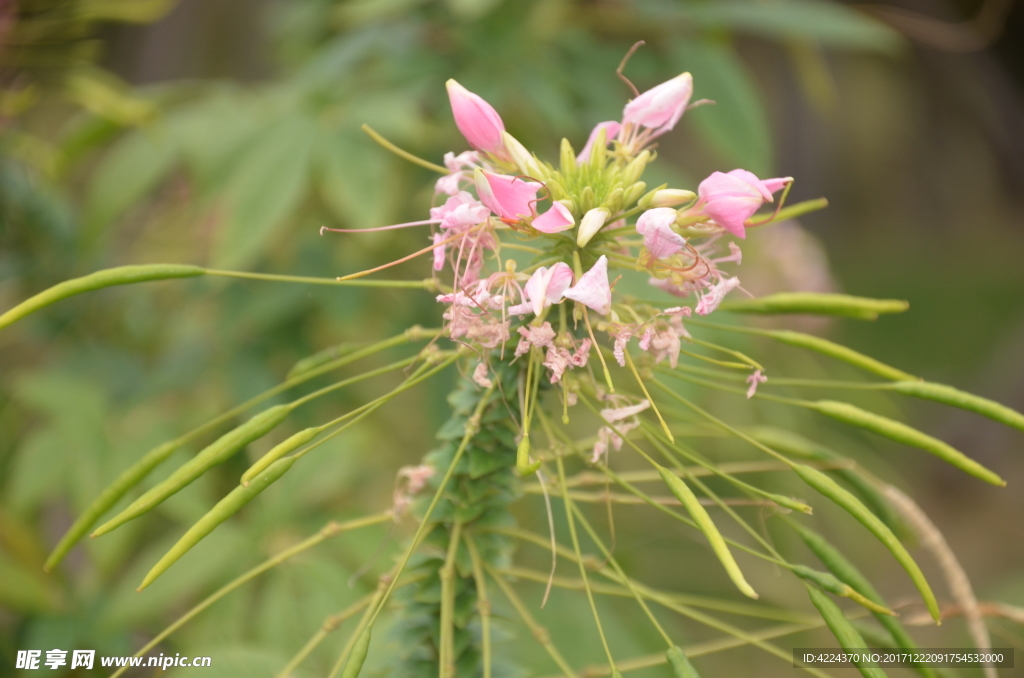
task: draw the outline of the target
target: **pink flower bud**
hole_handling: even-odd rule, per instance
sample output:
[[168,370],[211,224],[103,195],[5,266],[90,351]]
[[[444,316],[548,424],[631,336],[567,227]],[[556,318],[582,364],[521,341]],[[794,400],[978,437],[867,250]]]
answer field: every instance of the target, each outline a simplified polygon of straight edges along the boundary
[[492,173],[481,169],[476,169],[474,173],[475,184],[481,202],[500,217],[510,219],[520,219],[532,217],[535,213],[536,193],[542,187],[539,183],[527,181],[516,177]]
[[563,293],[565,297],[579,302],[603,315],[608,315],[611,310],[612,298],[607,269],[607,257],[602,255],[590,270],[582,276],[574,286]]
[[676,210],[666,207],[662,207],[645,211],[639,218],[636,224],[636,229],[644,238],[644,244],[653,259],[664,259],[682,250],[686,243],[685,239],[670,228],[678,216]]
[[672,129],[682,116],[689,102],[693,89],[693,82],[691,74],[687,72],[644,92],[625,106],[623,114],[623,125],[632,124],[650,128],[656,137]]
[[776,178],[763,181],[750,172],[742,169],[737,169],[727,173],[715,172],[699,184],[698,191],[700,198],[695,207],[718,224],[740,238],[745,238],[745,223],[765,202],[773,202],[772,192],[782,188],[791,178]]
[[571,228],[576,224],[571,213],[561,202],[555,201],[550,209],[543,214],[533,219],[531,225],[538,231],[549,234],[560,232]]
[[591,149],[602,129],[605,133],[605,144],[610,143],[618,134],[621,124],[615,121],[606,121],[597,124],[592,130],[586,143],[583,149],[577,157],[577,162],[582,163],[588,161],[590,157]]
[[460,131],[472,147],[485,152],[498,153],[504,149],[501,133],[505,130],[503,123],[497,112],[481,97],[467,90],[453,79],[449,79],[446,84],[455,122]]

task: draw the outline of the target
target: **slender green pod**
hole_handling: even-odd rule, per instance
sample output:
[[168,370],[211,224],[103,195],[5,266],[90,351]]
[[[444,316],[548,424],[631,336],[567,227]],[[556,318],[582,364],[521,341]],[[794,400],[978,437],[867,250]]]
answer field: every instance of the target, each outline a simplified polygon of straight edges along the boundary
[[[753,439],[775,450],[792,456],[823,461],[849,461],[848,459],[825,447],[793,432],[769,426],[759,426],[744,430]],[[897,534],[905,534],[906,528],[902,521],[887,499],[864,477],[856,469],[832,469],[828,472],[838,477],[855,489],[861,498],[879,518]]]
[[801,578],[814,584],[824,590],[839,596],[848,598],[876,614],[891,616],[895,616],[895,612],[886,607],[871,600],[840,580],[832,574],[815,570],[804,565],[794,565],[791,570]]
[[805,483],[844,509],[875,535],[892,554],[909,575],[922,597],[932,617],[939,623],[941,618],[939,608],[933,592],[919,567],[902,544],[885,524],[865,507],[853,494],[841,487],[831,478],[822,472],[804,465],[794,463],[792,467]]
[[[867,647],[865,641],[849,621],[845,617],[840,609],[828,595],[809,585],[805,585],[812,602],[843,649],[850,653],[862,653]],[[861,674],[866,678],[886,678],[885,672],[874,662],[861,661],[855,663]]]
[[317,436],[322,431],[321,427],[310,427],[296,433],[274,447],[254,463],[243,473],[240,482],[242,486],[248,486],[252,480],[279,459]]
[[758,595],[745,579],[740,569],[717,527],[706,510],[701,504],[693,492],[683,480],[659,465],[658,470],[660,475],[672,493],[682,504],[703,533],[731,579],[740,591],[751,598],[758,599]]
[[203,275],[207,272],[202,268],[190,265],[168,264],[149,264],[124,266],[98,271],[88,275],[63,282],[33,296],[0,315],[0,329],[5,327],[38,310],[63,299],[82,293],[113,286],[159,280],[183,278]]
[[720,309],[739,313],[774,314],[805,314],[839,316],[868,320],[875,320],[881,314],[898,313],[906,311],[909,307],[909,303],[903,300],[866,298],[840,294],[828,294],[804,292],[779,293],[751,299],[728,301],[721,304]]
[[136,485],[154,468],[165,460],[179,448],[181,443],[176,440],[164,443],[151,450],[134,464],[119,475],[83,512],[64,535],[48,557],[44,565],[44,571],[49,572],[58,565],[79,540],[83,538],[98,519],[124,496],[130,489]]
[[[828,569],[839,579],[852,587],[868,599],[880,605],[884,605],[885,601],[860,571],[833,546],[819,534],[795,521],[787,521],[808,547]],[[875,614],[876,618],[888,632],[897,646],[913,653],[919,648],[896,618],[887,615]],[[935,678],[936,674],[931,668],[922,664],[916,664],[915,669],[925,678]]]
[[147,587],[194,546],[218,526],[236,513],[250,501],[285,474],[295,462],[295,458],[286,458],[276,462],[258,476],[246,487],[238,486],[222,499],[191,527],[179,540],[150,570],[137,590],[141,590]]
[[867,411],[848,403],[829,400],[810,402],[809,407],[820,413],[842,422],[865,429],[898,442],[927,451],[969,474],[984,481],[997,486],[1005,486],[1006,482],[993,472],[946,443],[898,421]]
[[367,656],[371,638],[371,633],[372,627],[368,626],[361,633],[353,646],[351,654],[346,663],[340,675],[340,678],[358,678]]
[[324,349],[297,361],[287,373],[286,379],[290,379],[332,361],[350,354],[358,350],[371,346],[375,342],[347,342]]
[[890,380],[914,382],[916,377],[861,353],[842,345],[813,335],[787,330],[765,331],[766,335],[776,340],[789,345],[814,351],[842,361]]
[[947,405],[974,412],[1011,427],[1024,431],[1024,415],[1010,408],[999,403],[946,385],[921,381],[901,381],[891,385],[892,389],[902,394],[919,398],[933,400]]
[[92,536],[100,536],[149,511],[159,504],[191,483],[209,469],[225,461],[251,442],[263,436],[283,421],[291,410],[291,405],[277,405],[257,414],[245,423],[229,432],[205,448],[201,452],[174,471],[167,479],[150,489],[119,514],[98,528]]
[[676,646],[672,646],[666,653],[667,660],[673,671],[674,678],[699,678],[701,676],[680,647]]

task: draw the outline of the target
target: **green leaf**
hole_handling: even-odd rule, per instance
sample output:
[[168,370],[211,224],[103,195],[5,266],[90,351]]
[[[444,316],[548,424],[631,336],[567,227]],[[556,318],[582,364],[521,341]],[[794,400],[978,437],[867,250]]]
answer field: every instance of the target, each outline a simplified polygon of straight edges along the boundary
[[298,205],[308,188],[309,170],[317,135],[316,123],[302,116],[285,117],[269,128],[239,160],[235,173],[222,195],[223,205],[228,211],[228,217],[221,227],[214,250],[214,260],[218,266],[230,268],[243,267],[258,257],[273,235],[275,229]]
[[694,78],[695,99],[712,99],[716,104],[698,108],[685,115],[698,128],[701,136],[707,138],[715,148],[723,154],[729,163],[746,167],[760,176],[769,175],[773,164],[773,150],[768,120],[758,92],[753,80],[731,45],[720,40],[680,40],[676,42],[674,62],[679,70],[691,72]]
[[742,32],[748,32],[778,39],[802,38],[817,41],[829,46],[893,53],[905,45],[905,41],[898,32],[876,19],[840,3],[817,0],[791,0],[766,2],[761,0],[734,0],[709,2],[685,3],[682,14],[691,21],[708,28],[723,27]]

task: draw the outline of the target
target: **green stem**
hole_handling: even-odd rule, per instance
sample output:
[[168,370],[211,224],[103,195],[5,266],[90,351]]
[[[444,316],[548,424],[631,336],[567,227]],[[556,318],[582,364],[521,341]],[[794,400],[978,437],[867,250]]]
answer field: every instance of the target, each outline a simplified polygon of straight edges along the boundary
[[339,280],[335,278],[326,278],[257,273],[251,272],[205,269],[206,275],[244,279],[267,281],[336,286],[378,288],[406,288],[430,290],[435,291],[436,287],[432,279],[401,281],[403,280]]

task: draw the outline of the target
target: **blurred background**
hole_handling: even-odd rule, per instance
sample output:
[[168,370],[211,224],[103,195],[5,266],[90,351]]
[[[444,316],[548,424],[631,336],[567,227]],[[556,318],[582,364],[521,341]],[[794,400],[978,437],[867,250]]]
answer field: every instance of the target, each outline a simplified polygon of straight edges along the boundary
[[[365,121],[403,147],[434,161],[465,146],[451,119],[443,84],[451,76],[495,105],[512,134],[550,159],[563,135],[580,148],[594,122],[618,118],[629,93],[613,71],[631,44],[645,40],[626,70],[641,91],[687,69],[695,76],[695,95],[718,103],[693,110],[661,145],[652,177],[691,188],[712,171],[744,167],[762,176],[794,176],[793,200],[826,196],[829,209],[750,237],[741,276],[754,293],[803,288],[910,300],[911,311],[874,322],[787,323],[823,334],[912,373],[1024,408],[1024,8],[1011,0],[896,0],[880,5],[809,0],[0,0],[0,311],[61,280],[117,264],[175,262],[310,276],[339,276],[420,248],[421,232],[319,237],[319,226],[360,228],[424,217],[435,176],[384,152],[358,130]],[[449,412],[443,397],[455,379],[413,392],[330,445],[214,534],[143,595],[133,592],[141,576],[178,535],[233,485],[248,461],[235,458],[146,518],[74,551],[56,574],[43,576],[40,563],[76,515],[139,454],[278,382],[297,359],[334,344],[391,337],[413,323],[438,326],[437,307],[426,292],[326,288],[203,279],[110,289],[63,302],[0,332],[0,676],[12,675],[18,648],[96,648],[100,654],[127,654],[221,584],[326,522],[389,507],[395,469],[419,460]],[[972,579],[978,598],[1024,605],[1024,459],[1020,435],[978,417],[916,402],[888,400],[878,405],[965,451],[1009,480],[1008,489],[986,487],[936,460],[864,437],[865,462],[914,496],[940,528]],[[160,647],[165,653],[212,654],[215,676],[272,676],[324,620],[372,587],[372,576],[348,583],[385,537],[384,529],[351,535],[299,558],[222,601]],[[696,592],[729,590],[714,563],[692,538],[680,548],[677,528],[623,509],[618,544],[622,557],[653,582]],[[589,619],[565,593],[541,616],[577,667],[600,657]],[[871,540],[851,529],[844,538],[884,594],[907,594],[904,574]],[[698,664],[708,675],[791,676],[795,669],[748,648]],[[380,378],[300,413],[294,431],[374,398],[397,382]],[[635,630],[634,612],[607,605],[622,656],[658,651],[657,639]],[[968,646],[962,621],[914,632],[923,646]],[[307,661],[299,675],[324,675],[344,637],[338,635]],[[1024,629],[994,619],[993,644],[1024,649]],[[514,653],[551,671],[521,628]],[[769,599],[809,610],[798,589],[784,587]],[[828,636],[808,634],[781,646],[834,644]],[[412,262],[392,277],[425,278],[422,262]],[[677,624],[687,643],[709,638],[700,628]],[[542,509],[530,503],[521,519],[541,525]],[[249,448],[254,458],[291,431]],[[545,553],[524,552],[543,569]],[[525,587],[535,606],[541,591]]]

